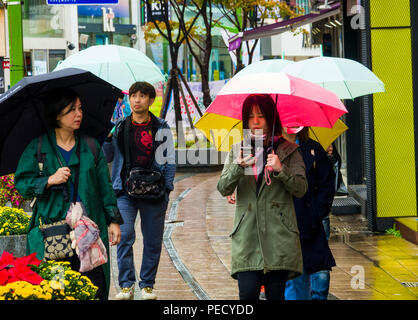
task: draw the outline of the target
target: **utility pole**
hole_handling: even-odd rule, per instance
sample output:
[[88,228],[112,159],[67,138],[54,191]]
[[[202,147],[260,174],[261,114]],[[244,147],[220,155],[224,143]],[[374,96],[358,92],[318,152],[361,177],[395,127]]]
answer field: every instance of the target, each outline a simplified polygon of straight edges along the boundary
[[23,44],[22,21],[22,2],[20,1],[8,1],[7,4],[8,29],[9,37],[9,46],[10,68],[10,85],[12,86],[22,79],[24,76],[24,59]]

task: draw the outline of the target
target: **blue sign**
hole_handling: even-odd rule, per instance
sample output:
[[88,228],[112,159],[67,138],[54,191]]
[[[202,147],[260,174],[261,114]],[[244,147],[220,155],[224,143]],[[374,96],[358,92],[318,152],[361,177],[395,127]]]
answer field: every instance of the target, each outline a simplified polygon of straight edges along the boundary
[[118,4],[118,0],[47,0],[47,4],[50,5],[63,5],[67,4],[74,5],[101,5]]

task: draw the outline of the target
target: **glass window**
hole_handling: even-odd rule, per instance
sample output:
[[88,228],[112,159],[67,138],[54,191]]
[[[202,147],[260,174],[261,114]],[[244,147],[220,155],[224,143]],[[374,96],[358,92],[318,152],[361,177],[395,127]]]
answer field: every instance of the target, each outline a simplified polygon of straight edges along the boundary
[[65,59],[65,50],[49,50],[49,62],[48,60],[49,68],[49,72],[53,71],[59,62]]
[[131,24],[130,13],[130,0],[119,0],[119,3],[116,5],[82,5],[78,6],[78,20],[80,24],[103,24],[102,16],[103,16],[102,8],[106,8],[106,14],[113,13],[114,17],[113,24]]
[[27,37],[46,37],[59,38],[64,36],[64,7],[56,5],[51,6],[47,5],[45,0],[25,0],[23,8],[23,34]]
[[47,60],[47,50],[33,50],[33,75],[35,75],[44,74],[48,72],[47,67],[48,67]]
[[129,47],[131,47],[131,43],[132,43],[130,35],[124,34],[118,34],[114,33],[113,36],[113,40],[112,44]]

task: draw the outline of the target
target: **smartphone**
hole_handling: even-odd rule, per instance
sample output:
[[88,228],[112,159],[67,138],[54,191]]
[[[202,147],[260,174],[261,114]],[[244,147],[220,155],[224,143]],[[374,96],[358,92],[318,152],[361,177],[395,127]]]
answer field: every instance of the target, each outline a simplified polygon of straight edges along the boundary
[[247,157],[247,156],[252,154],[254,156],[252,149],[252,147],[250,146],[241,146],[241,149],[243,158]]

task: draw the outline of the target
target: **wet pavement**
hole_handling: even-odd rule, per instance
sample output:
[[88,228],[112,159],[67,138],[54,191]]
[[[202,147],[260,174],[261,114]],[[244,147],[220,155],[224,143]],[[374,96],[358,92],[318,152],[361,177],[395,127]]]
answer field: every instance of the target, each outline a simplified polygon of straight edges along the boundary
[[[171,195],[166,217],[163,249],[155,285],[155,292],[160,300],[238,300],[237,282],[229,275],[231,242],[228,236],[233,224],[234,206],[230,204],[215,190],[220,171],[208,173],[176,173],[175,188]],[[362,215],[336,216],[330,214],[331,230],[330,246],[337,264],[331,272],[330,294],[329,299],[348,300],[418,300],[418,246],[394,235],[374,234],[367,230],[367,221]],[[139,277],[142,249],[142,237],[138,220],[136,226],[137,236],[134,248],[137,279]],[[116,248],[111,248],[112,281],[109,299],[113,299],[118,291],[117,277]],[[139,299],[139,289],[136,284],[135,300]]]

